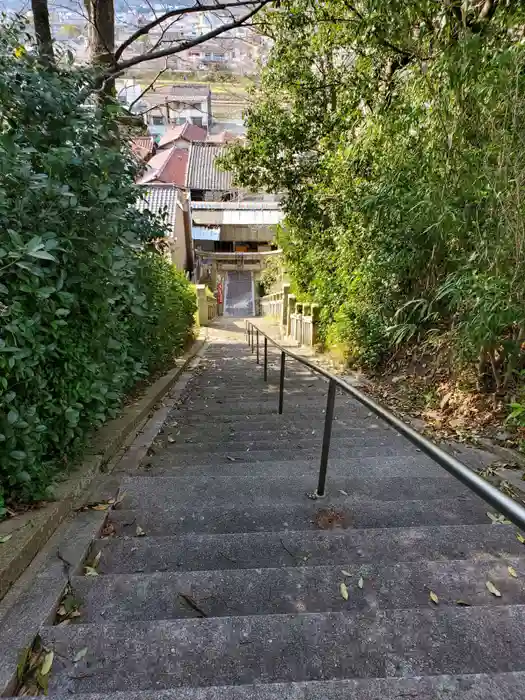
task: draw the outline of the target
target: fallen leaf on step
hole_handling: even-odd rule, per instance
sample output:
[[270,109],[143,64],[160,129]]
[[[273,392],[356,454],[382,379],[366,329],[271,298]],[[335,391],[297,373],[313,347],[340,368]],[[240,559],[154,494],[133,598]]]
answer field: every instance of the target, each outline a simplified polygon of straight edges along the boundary
[[85,656],[86,656],[88,649],[89,648],[85,647],[79,651],[75,656],[73,660],[75,663],[79,661]]
[[501,514],[495,514],[491,512],[486,513],[493,523],[494,524],[509,524],[512,522],[511,521],[507,519]]
[[100,561],[101,557],[101,549],[95,556],[91,565],[95,569],[98,565]]
[[6,535],[0,536],[0,544],[6,543],[8,541],[12,538],[12,534],[8,534]]
[[361,576],[358,581],[358,587],[361,589],[363,589],[364,584],[364,580]]
[[100,503],[102,504],[98,504],[91,507],[92,510],[99,511],[103,511],[107,510],[110,506],[110,504],[108,503]]
[[232,462],[234,462],[237,460],[233,457],[229,456],[227,456],[227,459]]
[[348,496],[348,493],[347,492],[343,490],[339,490],[339,494],[340,493],[345,496]]
[[524,537],[519,533],[517,533],[516,537],[520,543],[525,544],[525,537]]
[[469,607],[472,605],[466,601],[459,599],[461,600],[456,600],[456,605],[465,607]]
[[510,576],[514,578],[518,578],[517,572],[516,571],[512,566],[508,566],[508,572]]
[[141,527],[137,525],[136,529],[136,533],[135,533],[137,537],[142,537],[146,535],[146,533]]
[[175,439],[171,436],[168,436],[167,441],[171,444],[175,443]]
[[46,653],[41,669],[40,667],[40,674],[43,676],[47,675],[51,669],[53,663],[54,655],[54,651],[50,651]]
[[58,608],[57,613],[60,616],[64,616],[68,614],[64,605],[62,605]]
[[81,613],[77,610],[71,611],[70,618],[73,618],[80,617]]
[[432,591],[430,591],[429,596],[431,601],[436,605],[440,604],[439,603],[439,599],[437,595]]
[[344,570],[343,569],[341,573],[346,576],[351,576],[351,575],[348,571]]
[[98,576],[99,574],[97,570],[91,566],[86,566],[85,569],[85,575],[88,576]]
[[496,597],[501,597],[501,593],[500,592],[491,581],[487,581],[485,585],[491,594],[492,594]]
[[349,598],[349,596],[347,587],[343,581],[340,585],[340,592],[342,597],[346,602]]

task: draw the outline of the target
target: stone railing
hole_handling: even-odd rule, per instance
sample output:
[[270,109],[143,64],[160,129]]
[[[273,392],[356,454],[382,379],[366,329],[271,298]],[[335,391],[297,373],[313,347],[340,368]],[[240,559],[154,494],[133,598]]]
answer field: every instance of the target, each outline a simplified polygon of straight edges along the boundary
[[314,347],[318,341],[318,332],[319,308],[317,304],[297,302],[295,295],[289,293],[290,285],[283,285],[283,291],[262,297],[260,301],[262,316],[277,319],[282,328],[284,334],[299,344]]
[[276,293],[261,297],[260,301],[261,315],[274,318],[282,319],[283,303],[283,299],[284,293],[282,292]]

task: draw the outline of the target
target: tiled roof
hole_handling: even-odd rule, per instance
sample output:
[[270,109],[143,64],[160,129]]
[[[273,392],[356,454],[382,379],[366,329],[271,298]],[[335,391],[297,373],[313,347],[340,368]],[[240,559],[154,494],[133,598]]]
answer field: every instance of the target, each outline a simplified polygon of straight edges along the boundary
[[175,147],[159,152],[147,162],[148,170],[143,176],[138,184],[146,184],[154,181],[165,183],[174,184],[180,187],[185,187],[186,174],[188,159],[188,150]]
[[222,145],[217,145],[212,143],[198,142],[193,142],[190,147],[186,183],[186,187],[190,189],[220,191],[225,191],[232,188],[232,174],[226,171],[220,170],[215,166],[215,160],[220,156],[224,155],[226,148]]
[[139,211],[144,211],[148,210],[154,214],[162,216],[166,222],[174,232],[176,218],[178,195],[179,191],[177,187],[173,185],[153,185],[149,187],[140,187],[142,197],[139,198],[136,206]]
[[217,134],[208,134],[206,141],[209,143],[222,144],[232,142],[239,139],[239,135],[237,135],[230,131],[225,130]]
[[141,159],[145,160],[153,153],[154,149],[154,142],[153,137],[149,136],[145,137],[139,137],[132,139],[131,144],[131,149],[133,153]]
[[206,129],[187,122],[186,123],[172,127],[163,135],[159,142],[159,147],[164,147],[180,139],[183,139],[190,143],[194,141],[202,141],[206,139],[207,133]]

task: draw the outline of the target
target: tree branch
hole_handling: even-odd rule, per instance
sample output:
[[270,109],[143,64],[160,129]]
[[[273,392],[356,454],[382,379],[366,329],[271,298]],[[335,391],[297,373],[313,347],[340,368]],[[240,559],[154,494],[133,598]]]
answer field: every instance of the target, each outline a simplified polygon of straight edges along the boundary
[[262,6],[267,3],[260,0],[243,0],[239,3],[234,0],[229,0],[211,5],[205,5],[201,4],[200,0],[197,0],[197,4],[191,7],[179,8],[168,12],[158,17],[138,29],[119,46],[115,53],[115,60],[118,61],[129,46],[140,37],[146,35],[154,28],[166,20],[175,17],[192,13],[198,13],[223,9],[227,9],[230,7],[241,7],[251,5],[258,5]]
[[167,61],[165,67],[160,70],[153,79],[134,101],[128,106],[128,110],[131,112],[133,107],[140,101],[145,94],[147,92],[153,87],[155,83],[168,69]]
[[[127,60],[116,63],[110,70],[108,74],[119,72],[144,62],[173,55],[194,47],[203,43],[230,30],[241,26],[257,13],[265,6],[269,4],[273,0],[258,0],[257,6],[241,17],[233,22],[221,26],[195,39],[181,43],[172,47],[154,52],[133,57]],[[251,0],[247,4],[254,4]]]

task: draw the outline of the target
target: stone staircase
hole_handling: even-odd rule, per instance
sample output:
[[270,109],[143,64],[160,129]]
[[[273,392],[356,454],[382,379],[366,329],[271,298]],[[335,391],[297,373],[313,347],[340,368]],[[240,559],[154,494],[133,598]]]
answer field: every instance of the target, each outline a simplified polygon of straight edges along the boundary
[[[343,700],[465,700],[525,698],[525,548],[512,525],[493,525],[487,515],[489,507],[346,395],[337,395],[327,498],[312,502],[305,495],[316,486],[327,384],[293,361],[288,364],[283,416],[277,415],[278,377],[277,355],[272,357],[267,385],[239,330],[237,339],[212,342],[187,391],[187,398],[171,414],[152,453],[137,474],[123,479],[123,507],[110,513],[116,536],[95,541],[92,558],[99,552],[98,576],[75,576],[70,583],[82,603],[79,623],[42,629],[42,642],[56,652],[48,690],[51,697],[89,696],[92,700]],[[501,596],[490,593],[486,582],[492,582]]]

